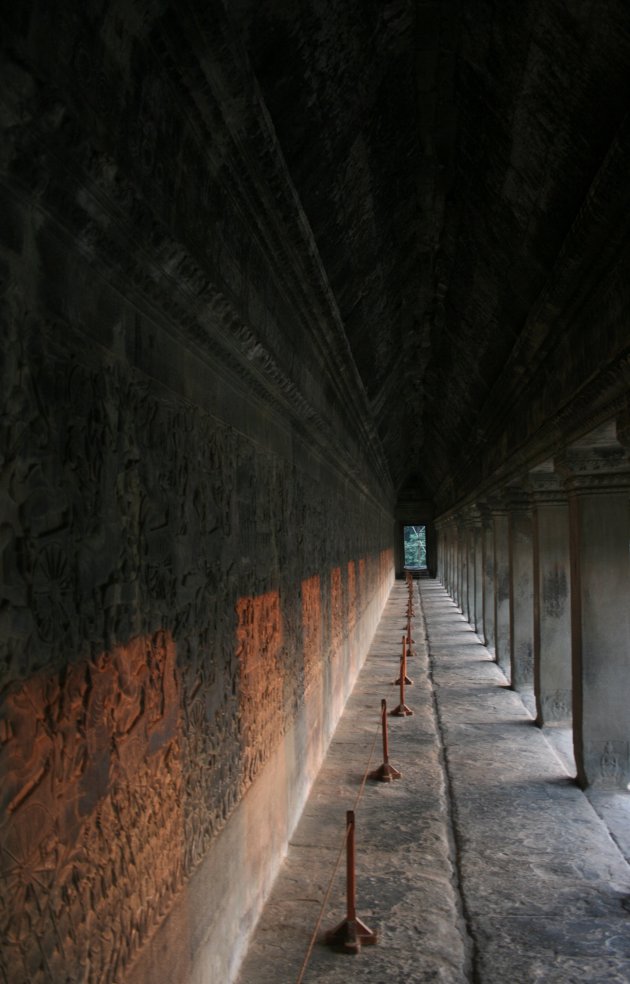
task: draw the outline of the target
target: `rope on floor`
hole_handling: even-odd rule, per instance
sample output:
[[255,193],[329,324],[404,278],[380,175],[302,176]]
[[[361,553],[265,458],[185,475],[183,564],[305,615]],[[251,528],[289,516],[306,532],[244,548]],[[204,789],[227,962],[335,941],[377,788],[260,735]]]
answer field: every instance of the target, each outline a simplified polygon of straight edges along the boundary
[[[331,876],[305,956],[295,984],[302,984],[320,928],[322,919],[337,875],[340,863],[346,848],[349,830],[346,828]],[[380,721],[376,728],[367,764],[353,807],[355,813],[361,800],[370,770],[373,756],[381,725]]]

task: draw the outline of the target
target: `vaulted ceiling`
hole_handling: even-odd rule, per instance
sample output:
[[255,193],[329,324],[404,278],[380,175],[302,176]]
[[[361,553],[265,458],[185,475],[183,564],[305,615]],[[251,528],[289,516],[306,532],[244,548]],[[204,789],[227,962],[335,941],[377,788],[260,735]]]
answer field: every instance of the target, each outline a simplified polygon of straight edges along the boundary
[[[232,0],[227,9],[247,52],[304,213],[310,225],[386,452],[395,487],[448,498],[456,478],[492,439],[497,415],[511,414],[511,397],[535,374],[544,387],[544,364],[557,339],[574,329],[548,297],[550,277],[566,251],[568,238],[616,141],[623,143],[630,85],[630,10],[626,0],[459,0],[320,0],[306,5],[289,0]],[[585,270],[581,264],[565,294],[574,299]],[[614,224],[620,201],[604,200]]]

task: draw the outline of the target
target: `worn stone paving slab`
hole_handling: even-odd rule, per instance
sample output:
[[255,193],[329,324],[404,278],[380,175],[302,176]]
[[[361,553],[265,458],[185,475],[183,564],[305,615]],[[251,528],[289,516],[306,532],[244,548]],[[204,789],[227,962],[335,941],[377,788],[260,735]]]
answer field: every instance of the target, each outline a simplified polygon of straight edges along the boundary
[[470,643],[461,644],[466,635],[464,619],[437,582],[421,583],[438,717],[444,738],[463,900],[470,933],[474,940],[473,977],[484,984],[548,982],[563,984],[630,981],[630,868],[586,796],[572,782],[541,731],[535,727],[519,696],[505,687],[504,678],[468,626]]
[[[415,712],[411,719],[390,719],[390,761],[403,770],[403,779],[390,784],[368,784],[357,810],[357,914],[379,934],[379,943],[355,956],[338,955],[322,944],[321,935],[345,916],[344,862],[334,886],[303,981],[342,984],[349,982],[441,982],[445,984],[628,984],[630,980],[630,869],[588,798],[579,790],[517,694],[507,687],[504,675],[438,583],[420,581],[431,659],[425,646],[422,613],[414,618],[415,651],[407,672],[415,680],[405,699]],[[406,588],[395,585],[367,660],[290,845],[289,852],[250,947],[237,984],[291,984],[296,981],[335,864],[347,808],[352,808],[366,766],[382,695],[397,704],[397,690],[390,684],[396,675]],[[379,739],[372,767],[382,761]],[[624,808],[617,808],[617,826],[623,824]]]
[[[366,982],[405,981],[414,984],[458,984],[467,980],[465,930],[456,892],[440,744],[436,726],[426,652],[419,641],[407,670],[415,684],[407,689],[406,702],[415,712],[411,718],[389,718],[390,762],[404,773],[401,779],[388,784],[368,782],[356,811],[357,869],[357,915],[379,934],[379,942],[356,955],[337,954],[322,943],[322,934],[345,917],[345,855],[342,860],[303,982],[345,984],[349,981]],[[386,697],[390,709],[399,703],[398,688],[391,684],[398,674],[407,593],[405,585],[395,584],[360,678],[346,707],[325,762],[313,788],[271,896],[253,938],[239,978],[239,984],[289,984],[296,981],[324,898],[344,832],[346,810],[353,808],[376,736],[371,769],[383,762],[379,726],[381,697]],[[418,619],[414,618],[414,637],[425,637]]]

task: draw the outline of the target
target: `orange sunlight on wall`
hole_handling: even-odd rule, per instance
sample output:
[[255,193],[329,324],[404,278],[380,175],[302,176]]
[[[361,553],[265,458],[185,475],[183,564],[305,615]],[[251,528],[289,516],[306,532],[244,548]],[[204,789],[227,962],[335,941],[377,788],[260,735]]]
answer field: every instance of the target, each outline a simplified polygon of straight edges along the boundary
[[182,781],[179,757],[179,698],[174,641],[167,633],[159,632],[149,637],[140,637],[56,674],[41,674],[23,682],[5,699],[0,766],[3,775],[2,822],[2,877],[5,883],[5,945],[14,951],[8,955],[16,979],[34,979],[30,974],[34,940],[41,941],[37,951],[44,955],[48,980],[89,965],[93,979],[108,979],[130,959],[160,915],[159,907],[177,888],[182,877],[183,851]]
[[237,619],[237,657],[239,664],[239,707],[243,761],[243,773],[246,783],[251,782],[260,766],[268,757],[284,729],[284,686],[285,668],[282,656],[283,626],[279,594],[275,591],[256,597],[240,598],[236,605]]

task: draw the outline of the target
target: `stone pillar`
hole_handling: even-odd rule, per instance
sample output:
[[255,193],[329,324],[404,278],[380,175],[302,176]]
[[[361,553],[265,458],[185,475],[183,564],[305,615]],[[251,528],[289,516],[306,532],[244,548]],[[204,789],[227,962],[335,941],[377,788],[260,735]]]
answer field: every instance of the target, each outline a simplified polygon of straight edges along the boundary
[[478,508],[475,508],[472,530],[473,542],[474,586],[474,619],[473,623],[476,633],[483,638],[483,550],[482,535],[481,514]]
[[467,573],[466,617],[475,631],[481,631],[482,609],[481,560],[481,518],[477,505],[470,505],[466,512]]
[[442,521],[440,527],[440,537],[443,542],[443,572],[441,580],[445,589],[449,592],[450,576],[450,529],[447,522]]
[[537,723],[541,726],[570,724],[572,702],[569,525],[567,497],[561,486],[557,475],[550,469],[530,471],[530,496],[533,508],[534,627],[534,685],[537,713]]
[[474,506],[472,506],[468,509],[467,516],[467,560],[468,582],[466,615],[471,627],[476,628],[476,552],[477,548],[476,539],[476,529],[477,519]]
[[457,522],[458,550],[459,567],[458,576],[458,592],[456,600],[463,614],[465,614],[467,601],[467,564],[466,527],[462,517],[460,515]]
[[456,540],[454,522],[450,519],[447,526],[448,546],[448,582],[447,589],[450,596],[454,598],[456,579]]
[[491,653],[495,654],[495,594],[494,571],[494,531],[493,516],[486,504],[480,507],[481,519],[482,559],[483,620],[483,635],[484,643]]
[[440,537],[443,544],[442,555],[443,553],[443,568],[442,583],[445,589],[449,594],[451,593],[452,573],[452,546],[450,521],[446,520],[442,520],[440,524]]
[[471,612],[473,603],[474,589],[474,569],[472,563],[472,546],[471,542],[472,538],[471,519],[469,510],[467,509],[463,516],[461,525],[463,542],[464,563],[463,580],[462,613],[469,623],[471,622]]
[[491,506],[493,523],[494,561],[494,588],[495,604],[494,621],[495,659],[509,681],[511,677],[510,656],[510,574],[509,551],[509,520],[507,507],[501,499],[493,499]]
[[459,594],[460,574],[461,570],[460,565],[460,547],[458,525],[454,518],[452,523],[453,563],[453,571],[451,595],[455,603],[458,604]]
[[524,691],[533,689],[533,573],[532,518],[528,491],[520,487],[511,487],[508,491],[509,517],[509,557],[510,579],[509,603],[510,611],[510,651],[511,685],[514,690]]
[[444,533],[443,524],[436,520],[435,526],[437,545],[437,563],[436,576],[444,586]]
[[582,787],[597,784],[626,788],[630,780],[630,568],[628,551],[630,542],[630,466],[624,449],[617,443],[614,423],[605,426],[573,445],[557,462],[564,476],[569,502],[571,571],[572,662],[573,668],[573,731],[578,780]]

